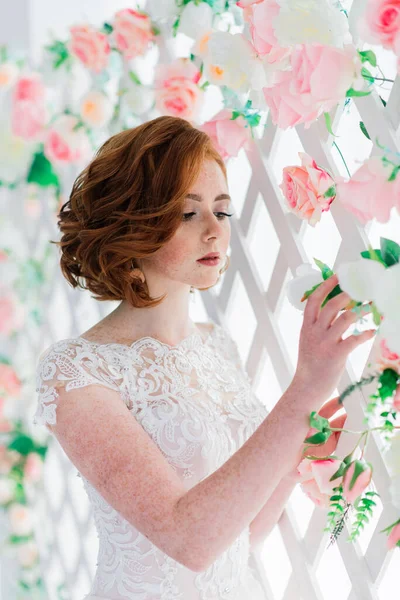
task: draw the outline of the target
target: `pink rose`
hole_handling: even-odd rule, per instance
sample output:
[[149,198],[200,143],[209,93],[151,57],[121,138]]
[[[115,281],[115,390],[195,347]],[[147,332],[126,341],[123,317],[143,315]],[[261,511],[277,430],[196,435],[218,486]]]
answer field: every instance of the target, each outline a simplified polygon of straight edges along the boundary
[[17,82],[14,88],[12,97],[11,126],[13,134],[26,140],[36,139],[40,138],[46,124],[48,115],[45,104],[46,92],[45,86],[41,80],[39,75],[35,73],[31,75],[20,77]]
[[400,32],[400,0],[369,0],[365,12],[364,18],[360,24],[360,32],[366,41],[380,44],[389,49],[393,49],[394,43]]
[[[302,162],[302,166],[288,166],[283,169],[283,181],[280,186],[291,212],[303,219],[313,226],[320,221],[322,212],[329,210],[330,205],[335,198],[335,183],[331,176],[325,171],[317,166],[313,158],[302,152],[298,152]],[[327,191],[333,188],[328,198],[324,196]]]
[[11,396],[16,397],[20,395],[21,389],[21,383],[17,376],[15,370],[9,365],[4,363],[0,363],[0,387],[1,393],[7,396]]
[[249,22],[250,27],[249,30],[253,45],[257,53],[265,58],[268,63],[274,63],[289,57],[291,52],[290,48],[281,48],[278,43],[273,26],[273,21],[275,17],[279,15],[281,8],[276,0],[264,0],[262,2],[250,3],[252,5],[245,9],[244,14],[245,20]]
[[[347,502],[353,504],[356,499],[360,496],[369,485],[372,477],[372,470],[370,466],[358,460],[354,460],[350,465],[343,478],[343,495]],[[356,466],[359,472],[354,483],[352,481]]]
[[239,150],[243,147],[247,147],[250,138],[249,127],[245,128],[246,122],[242,116],[232,120],[232,111],[228,109],[223,109],[211,120],[201,125],[199,129],[207,133],[212,140],[215,147],[223,159],[226,160],[233,156],[237,156]]
[[113,35],[117,46],[126,59],[130,59],[138,56],[144,54],[149,44],[153,40],[155,36],[153,32],[151,20],[147,14],[129,8],[118,11],[115,16]]
[[379,371],[382,371],[386,369],[392,369],[400,374],[400,356],[394,352],[391,351],[387,345],[386,340],[382,338],[379,344],[379,354],[376,359],[376,366]]
[[333,494],[333,488],[338,487],[341,482],[341,478],[337,478],[333,481],[329,481],[330,479],[339,468],[342,461],[337,459],[311,460],[306,458],[301,461],[297,468],[298,475],[302,490],[317,506],[325,508],[330,505],[330,498]]
[[15,294],[9,292],[7,295],[3,295],[0,291],[0,335],[10,335],[15,330],[23,326],[26,314],[23,306],[15,295]]
[[304,122],[306,128],[324,112],[331,110],[334,106],[345,98],[347,90],[351,88],[354,82],[359,76],[361,64],[354,45],[347,45],[342,49],[315,43],[297,45],[292,50],[290,60],[292,71],[284,71],[275,73],[276,82],[273,87],[263,88],[265,99],[271,111],[273,122],[283,130]]
[[65,164],[84,161],[89,158],[91,151],[90,143],[85,133],[82,128],[75,129],[78,123],[78,119],[72,115],[61,115],[52,125],[47,131],[44,146],[44,152],[48,159],[57,163]]
[[24,475],[27,480],[32,483],[38,482],[42,478],[43,468],[43,462],[37,453],[30,453],[27,458],[24,467]]
[[191,60],[186,58],[179,58],[169,65],[159,64],[155,70],[155,100],[157,109],[163,114],[179,117],[190,120],[196,118],[202,106],[204,98],[204,94],[197,84],[201,76],[200,72]]
[[107,67],[110,51],[110,46],[108,40],[107,35],[98,31],[93,27],[89,25],[83,25],[81,26],[74,26],[70,28],[71,38],[69,45],[70,52],[80,60],[88,68],[98,73]]
[[399,183],[397,177],[395,181],[388,181],[392,170],[392,166],[386,166],[379,157],[371,157],[354,173],[349,181],[345,181],[342,177],[336,179],[337,198],[347,210],[356,216],[363,225],[374,218],[381,223],[385,223],[389,220],[392,208],[398,204],[400,207],[399,196]]
[[400,523],[399,523],[393,527],[388,537],[387,544],[388,551],[393,549],[397,546],[400,547]]
[[39,102],[45,100],[45,87],[38,74],[33,74],[29,76],[23,76],[18,79],[13,91],[13,101],[16,102],[22,101]]

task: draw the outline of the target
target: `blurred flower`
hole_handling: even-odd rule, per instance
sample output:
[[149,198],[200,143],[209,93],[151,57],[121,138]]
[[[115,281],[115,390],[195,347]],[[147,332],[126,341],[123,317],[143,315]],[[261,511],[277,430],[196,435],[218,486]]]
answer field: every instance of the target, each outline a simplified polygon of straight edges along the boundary
[[82,128],[76,128],[79,123],[75,116],[63,114],[50,126],[46,133],[44,148],[44,153],[49,160],[56,163],[69,163],[80,162],[88,159],[92,152],[89,140],[85,132]]
[[398,198],[399,192],[399,178],[393,181],[388,181],[394,167],[384,164],[379,157],[374,156],[366,160],[362,165],[352,176],[350,180],[346,181],[341,177],[336,177],[337,191],[337,198],[347,210],[356,216],[363,225],[374,218],[381,223],[385,223],[389,220],[392,208],[400,203]]
[[0,476],[0,505],[3,506],[8,503],[14,498],[15,494],[15,481],[8,478],[8,477]]
[[82,98],[80,108],[80,114],[83,122],[92,127],[96,127],[101,128],[108,124],[113,115],[114,107],[107,95],[100,91],[96,90],[93,90],[89,92]]
[[367,0],[367,4],[364,12],[358,22],[359,32],[365,41],[371,42],[373,44],[379,44],[389,49],[393,49],[395,42],[400,36],[400,0]]
[[[364,491],[369,486],[372,476],[372,470],[369,465],[359,460],[354,460],[343,476],[343,495],[347,502],[353,504],[355,501]],[[357,468],[358,474],[353,483],[353,476]]]
[[48,114],[45,103],[46,95],[46,89],[38,73],[32,73],[34,74],[21,76],[14,87],[12,96],[11,121],[12,133],[26,140],[39,140],[44,130],[45,125],[48,119]]
[[[280,186],[289,207],[292,212],[301,218],[307,221],[309,225],[314,226],[320,221],[322,212],[328,211],[332,202],[336,197],[334,179],[324,170],[318,167],[314,159],[304,152],[298,152],[302,162],[301,166],[288,166],[283,169],[283,181]],[[328,197],[324,196],[329,189],[331,192]]]
[[391,531],[388,537],[387,544],[388,549],[390,550],[396,547],[396,546],[400,546],[400,523],[396,525],[395,525]]
[[336,272],[341,290],[349,294],[353,300],[358,302],[375,301],[376,293],[378,287],[386,270],[384,265],[378,261],[361,258],[355,261],[344,263],[338,266]]
[[17,557],[20,564],[21,565],[26,568],[30,568],[38,561],[39,555],[37,544],[32,540],[21,544],[18,544],[17,549]]
[[89,25],[82,25],[80,26],[74,26],[70,28],[71,38],[68,45],[69,51],[81,61],[87,68],[92,70],[97,74],[107,67],[110,53],[110,47],[107,35],[98,31],[93,27]]
[[231,119],[232,115],[232,111],[228,109],[223,109],[209,121],[203,124],[198,128],[210,136],[214,145],[224,161],[233,156],[236,157],[240,149],[247,146],[250,138],[250,128],[246,126],[246,120],[240,116],[233,120]]
[[152,108],[155,101],[155,94],[153,88],[142,85],[131,84],[126,93],[122,97],[121,104],[126,106],[129,111],[139,116],[147,112]]
[[18,77],[19,71],[18,67],[14,64],[9,62],[5,62],[0,65],[0,90],[6,90],[13,86],[16,81]]
[[18,330],[23,326],[25,319],[25,309],[13,291],[9,289],[0,287],[0,336],[9,336],[14,331]]
[[12,533],[19,536],[23,536],[31,534],[33,526],[32,519],[32,515],[30,509],[25,505],[18,503],[14,503],[9,507],[8,512],[9,520]]
[[16,451],[12,450],[8,450],[5,446],[0,444],[0,475],[7,475],[12,467],[20,461],[21,455]]
[[175,116],[190,120],[195,120],[198,116],[200,110],[204,99],[204,93],[197,84],[201,76],[200,72],[193,62],[187,58],[179,58],[170,64],[158,64],[155,71],[155,96],[157,109],[163,114]]
[[[400,355],[390,350],[385,339],[381,338],[379,343],[379,351],[374,362],[375,367],[380,371],[387,369],[392,369],[400,374]],[[379,335],[381,337],[381,331]]]
[[184,6],[180,18],[178,31],[197,41],[212,31],[213,11],[209,4],[203,2],[197,6],[193,1]]
[[43,462],[37,453],[33,452],[28,455],[24,467],[24,475],[27,480],[31,483],[35,483],[41,480],[43,472]]
[[117,47],[123,55],[125,59],[131,59],[144,54],[150,43],[155,38],[152,28],[152,24],[150,18],[146,13],[140,12],[130,8],[126,8],[117,12],[114,19],[114,27],[112,35],[115,40]]
[[0,180],[7,184],[13,183],[20,179],[25,179],[32,161],[32,155],[37,143],[34,139],[28,140],[14,134],[11,129],[11,125],[10,121],[0,120],[0,128],[1,132],[0,141]]

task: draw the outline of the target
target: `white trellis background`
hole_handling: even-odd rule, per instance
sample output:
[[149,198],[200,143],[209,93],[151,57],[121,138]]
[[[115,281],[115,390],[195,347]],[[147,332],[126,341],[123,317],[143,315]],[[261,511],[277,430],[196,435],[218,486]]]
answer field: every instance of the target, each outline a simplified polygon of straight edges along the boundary
[[[254,393],[271,409],[291,382],[296,367],[299,335],[303,317],[286,299],[286,285],[300,264],[318,258],[335,269],[342,262],[356,259],[369,243],[378,248],[380,235],[400,242],[400,217],[393,213],[390,222],[384,225],[374,222],[364,228],[336,202],[314,229],[285,210],[279,186],[284,165],[299,164],[298,151],[305,151],[334,173],[347,176],[343,163],[322,120],[306,129],[302,126],[285,131],[277,130],[268,118],[266,135],[228,164],[229,184],[235,215],[231,222],[230,268],[212,291],[197,292],[191,306],[191,318],[197,322],[212,319],[227,329],[237,343],[243,363],[253,382]],[[373,519],[355,544],[346,542],[346,527],[335,545],[328,547],[329,534],[323,532],[326,512],[317,508],[296,487],[280,520],[257,554],[251,556],[251,566],[256,566],[268,600],[394,600],[399,597],[400,551],[386,551],[386,536],[378,532],[399,517],[389,502],[389,478],[381,456],[379,439],[372,434],[366,457],[375,467],[373,485],[380,495]],[[43,498],[36,499],[38,541],[49,600],[57,600],[57,586],[64,583],[66,600],[80,600],[87,593],[95,570],[98,542],[88,499],[74,467],[55,440],[51,439],[46,463]],[[40,49],[48,40],[48,29],[62,39],[72,23],[86,21],[99,25],[118,9],[137,5],[128,1],[72,0],[62,4],[43,0],[14,0],[1,8],[0,42],[27,52],[36,60],[40,60]],[[397,78],[395,85],[384,83],[370,96],[358,99],[332,113],[333,131],[351,172],[376,149],[359,130],[359,122],[363,120],[371,137],[394,150],[399,150],[400,82]],[[73,290],[62,277],[58,261],[58,251],[53,244],[53,258],[49,266],[48,283],[41,300],[46,309],[46,318],[40,338],[18,340],[13,351],[30,353],[33,374],[40,353],[54,341],[80,335],[116,307],[116,303],[99,303],[92,299],[88,291]],[[40,218],[21,220],[21,200],[19,191],[2,191],[11,218],[21,233],[21,241],[27,254],[35,256],[50,239],[59,239],[52,198],[44,193]],[[373,341],[352,352],[340,389],[362,376],[368,363]],[[360,429],[369,389],[365,388],[347,400],[348,429]],[[3,600],[14,600],[12,581],[15,574],[3,556],[0,565],[0,593]],[[378,47],[374,48],[385,77],[394,79],[396,74],[395,57]],[[362,0],[344,3],[349,10],[350,25],[356,42],[356,23],[364,4]],[[354,441],[343,435],[337,453],[343,457]],[[0,523],[0,535],[4,535],[6,526]],[[35,401],[33,397],[30,415],[35,411]],[[388,103],[384,108],[379,95]]]

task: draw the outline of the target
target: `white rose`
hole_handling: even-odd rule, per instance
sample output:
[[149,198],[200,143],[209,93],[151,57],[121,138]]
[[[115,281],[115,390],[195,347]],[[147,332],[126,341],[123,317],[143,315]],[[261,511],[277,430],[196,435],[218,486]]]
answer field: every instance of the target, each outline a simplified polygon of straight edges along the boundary
[[18,545],[17,550],[17,555],[19,562],[22,566],[27,568],[33,566],[37,561],[39,554],[37,544],[33,541],[29,541]]
[[123,96],[121,102],[124,107],[136,115],[142,115],[151,109],[154,103],[155,97],[154,90],[146,86],[133,84]]
[[207,3],[203,2],[201,4],[197,5],[191,2],[184,7],[181,15],[179,25],[178,31],[197,41],[212,30],[213,12],[211,8]]
[[17,503],[11,505],[8,511],[9,519],[12,532],[13,533],[18,536],[23,536],[31,534],[32,530],[32,517],[30,509],[27,506]]
[[349,294],[352,299],[358,302],[363,302],[375,300],[376,292],[380,285],[381,281],[386,269],[381,263],[373,260],[365,259],[359,259],[359,260],[342,264],[337,268],[337,272],[340,288],[344,291]]
[[100,128],[106,126],[112,118],[114,110],[113,104],[110,100],[104,93],[97,90],[93,90],[89,92],[82,98],[80,108],[80,114],[83,122],[84,122],[90,126]]
[[399,309],[400,303],[400,263],[397,264],[385,269],[381,278],[375,282],[375,288],[374,299],[378,309],[384,316],[400,327],[400,313]]
[[345,43],[351,43],[352,39],[349,30],[348,21],[344,14],[336,6],[332,6],[330,1],[324,0],[277,0],[281,8],[279,13],[273,20],[273,27],[279,46],[284,47],[299,44],[316,42],[322,44],[342,48]]
[[316,285],[323,282],[321,271],[318,271],[311,266],[311,264],[305,263],[296,268],[296,276],[287,283],[287,296],[290,303],[299,310],[304,311],[306,305],[306,301],[301,302],[305,292],[312,289]]

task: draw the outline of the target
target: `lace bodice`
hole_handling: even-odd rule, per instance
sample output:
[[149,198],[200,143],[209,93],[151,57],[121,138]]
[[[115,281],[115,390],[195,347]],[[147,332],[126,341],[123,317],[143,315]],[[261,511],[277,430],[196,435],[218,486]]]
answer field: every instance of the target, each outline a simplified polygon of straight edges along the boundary
[[[219,468],[249,438],[269,412],[252,391],[251,382],[242,365],[236,344],[221,326],[212,322],[208,336],[204,338],[197,332],[184,339],[176,346],[170,346],[150,337],[141,338],[129,346],[115,343],[98,344],[79,337],[59,341],[51,345],[40,357],[36,372],[38,403],[33,422],[38,425],[55,424],[57,415],[58,389],[61,385],[69,390],[93,384],[100,384],[118,391],[130,412],[152,439],[181,479],[187,490]],[[89,481],[78,473],[82,480],[91,503],[99,541],[97,568],[90,593],[100,598],[150,600],[243,600],[249,596],[254,600],[266,600],[249,564],[249,530],[248,526],[229,548],[204,572],[193,572],[162,552],[109,505]]]

